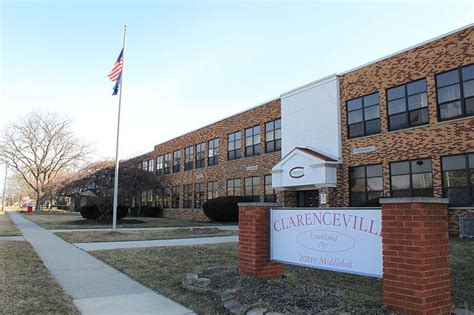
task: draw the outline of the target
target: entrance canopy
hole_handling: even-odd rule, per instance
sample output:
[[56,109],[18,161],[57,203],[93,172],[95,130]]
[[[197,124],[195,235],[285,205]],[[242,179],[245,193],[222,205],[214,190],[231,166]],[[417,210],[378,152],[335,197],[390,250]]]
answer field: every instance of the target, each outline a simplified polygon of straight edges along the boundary
[[334,158],[310,148],[296,147],[291,151],[276,165],[272,168],[272,185],[275,190],[303,190],[327,187],[336,187],[336,168],[340,163]]

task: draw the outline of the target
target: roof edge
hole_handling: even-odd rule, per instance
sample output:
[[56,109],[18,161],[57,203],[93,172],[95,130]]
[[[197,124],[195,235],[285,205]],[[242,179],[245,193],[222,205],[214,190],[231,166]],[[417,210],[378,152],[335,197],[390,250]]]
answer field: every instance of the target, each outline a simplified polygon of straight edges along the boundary
[[443,38],[460,32],[468,29],[472,27],[474,27],[474,22],[469,24],[461,27],[454,30],[435,37],[409,47],[399,51],[390,54],[372,61],[350,69],[346,71],[342,72],[338,74],[339,76],[347,74],[368,66],[384,60],[395,56],[408,51],[422,46]]

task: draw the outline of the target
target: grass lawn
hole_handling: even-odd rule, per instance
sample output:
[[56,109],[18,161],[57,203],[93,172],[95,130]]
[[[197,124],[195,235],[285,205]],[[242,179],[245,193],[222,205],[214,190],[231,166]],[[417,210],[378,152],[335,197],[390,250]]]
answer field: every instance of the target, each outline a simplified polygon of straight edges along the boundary
[[[27,219],[36,223],[47,229],[80,229],[103,228],[111,228],[113,224],[109,221],[97,220],[85,220],[80,215],[68,214],[24,214],[22,215]],[[192,220],[183,220],[163,218],[137,217],[127,217],[117,222],[117,227],[128,228],[139,228],[162,227],[179,227],[200,226],[219,225],[219,223],[191,221]]]
[[[181,288],[181,280],[184,274],[193,270],[210,267],[236,267],[237,261],[237,243],[232,243],[194,246],[163,247],[93,251],[91,254],[120,270],[153,290],[161,293],[201,314],[216,314],[225,312],[219,299],[214,294],[199,294],[186,291]],[[271,280],[275,285],[292,291],[297,284],[304,287],[304,296],[312,293],[311,286],[321,288],[325,291],[336,292],[341,305],[347,305],[351,310],[356,312],[362,308],[382,308],[382,284],[380,279],[358,276],[342,273],[291,266],[285,266],[285,272],[289,276],[281,280]],[[453,303],[456,308],[474,310],[474,245],[474,241],[451,240]],[[261,282],[266,280],[248,280],[256,282]]]
[[57,232],[56,235],[71,243],[105,242],[124,241],[149,240],[170,239],[190,238],[222,236],[237,235],[238,231],[221,230],[217,228],[178,228],[180,229],[165,231],[120,231],[116,232],[108,231],[91,231],[69,232]]
[[[161,293],[201,314],[217,314],[226,313],[219,298],[212,294],[200,294],[188,292],[181,288],[181,280],[184,274],[195,269],[211,267],[237,267],[237,243],[232,243],[207,245],[153,248],[145,248],[93,251],[91,254],[120,270],[153,290]],[[305,285],[310,283],[322,287],[326,290],[336,289],[341,292],[337,298],[344,299],[346,304],[381,307],[381,281],[377,279],[312,269],[290,266],[286,266],[286,272],[290,276],[281,280],[271,280],[271,282],[287,291],[295,287],[296,283]],[[264,282],[267,280],[256,280],[256,282]],[[307,294],[311,294],[312,290],[308,290]]]
[[5,212],[0,211],[0,236],[18,236],[22,235],[22,234],[11,220],[8,214]]
[[61,289],[59,285],[43,264],[29,243],[25,241],[0,241],[0,314],[79,314],[73,303],[71,298]]
[[465,307],[471,311],[474,311],[474,240],[451,240],[450,244],[452,273],[452,290],[453,304],[458,308],[464,309]]

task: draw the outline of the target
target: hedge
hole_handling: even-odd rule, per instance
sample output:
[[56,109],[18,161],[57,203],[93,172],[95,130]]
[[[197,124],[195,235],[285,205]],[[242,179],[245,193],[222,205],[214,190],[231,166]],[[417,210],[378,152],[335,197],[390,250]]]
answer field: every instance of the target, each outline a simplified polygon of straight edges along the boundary
[[203,210],[205,214],[211,221],[224,222],[238,222],[238,202],[249,202],[253,201],[253,197],[233,196],[226,196],[224,197],[220,197],[206,201],[203,205]]

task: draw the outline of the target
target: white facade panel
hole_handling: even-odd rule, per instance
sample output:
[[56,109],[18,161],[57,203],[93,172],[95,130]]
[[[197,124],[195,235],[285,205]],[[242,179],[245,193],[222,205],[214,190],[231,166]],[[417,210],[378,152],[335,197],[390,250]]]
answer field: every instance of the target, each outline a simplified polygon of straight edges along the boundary
[[282,95],[281,100],[282,132],[282,158],[290,152],[296,147],[309,147],[333,157],[338,160],[341,158],[339,107],[339,87],[337,75],[333,75]]

